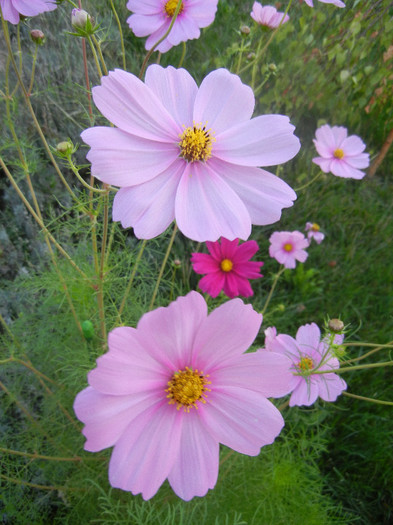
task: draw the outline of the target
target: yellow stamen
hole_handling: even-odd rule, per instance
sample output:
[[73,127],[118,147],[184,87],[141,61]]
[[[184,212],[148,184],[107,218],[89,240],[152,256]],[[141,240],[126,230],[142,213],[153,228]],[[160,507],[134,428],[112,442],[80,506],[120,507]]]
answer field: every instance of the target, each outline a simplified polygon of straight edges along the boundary
[[307,357],[303,357],[297,365],[298,369],[301,370],[305,371],[312,370],[314,366],[313,360],[311,358]]
[[[164,10],[166,14],[170,17],[173,17],[174,14],[178,3],[178,0],[171,0],[167,1],[164,7]],[[184,7],[184,5],[182,1],[181,4],[180,9],[178,14],[179,14],[183,11]]]
[[285,243],[283,247],[284,251],[289,252],[291,252],[293,248],[293,245],[290,243]]
[[320,230],[320,226],[316,223],[313,223],[311,227],[311,231],[316,232],[318,232]]
[[232,270],[233,266],[233,264],[231,260],[227,259],[223,259],[220,264],[221,270],[225,272],[229,272]]
[[342,159],[344,156],[344,151],[341,149],[339,148],[335,150],[333,154],[335,158],[340,159]]
[[211,157],[212,144],[215,140],[206,128],[200,124],[198,125],[194,124],[192,127],[188,127],[184,129],[183,133],[179,135],[180,139],[179,146],[181,150],[180,156],[189,162],[200,161],[205,161]]
[[168,388],[164,391],[168,393],[169,404],[177,404],[177,410],[179,410],[182,406],[185,412],[189,412],[192,407],[198,409],[197,402],[206,403],[207,394],[205,393],[211,391],[206,385],[212,383],[206,379],[210,377],[197,370],[193,370],[187,367],[183,370],[176,371],[168,383],[167,382]]

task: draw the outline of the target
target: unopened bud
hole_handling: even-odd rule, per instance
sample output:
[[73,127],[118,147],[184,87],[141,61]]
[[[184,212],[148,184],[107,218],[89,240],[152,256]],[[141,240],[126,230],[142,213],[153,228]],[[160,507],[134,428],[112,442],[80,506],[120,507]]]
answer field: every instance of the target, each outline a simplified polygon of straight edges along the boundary
[[94,19],[90,16],[88,12],[83,9],[73,8],[71,15],[71,23],[74,28],[78,30],[81,30],[89,34],[90,34],[94,26]]
[[174,259],[173,262],[173,266],[178,269],[181,267],[181,263],[180,259]]
[[341,320],[337,319],[331,319],[328,323],[328,329],[335,333],[339,333],[343,331],[344,327],[344,323]]
[[33,42],[39,45],[43,45],[44,41],[45,41],[45,37],[44,33],[40,30],[39,29],[35,29],[30,31],[30,36]]
[[255,59],[256,55],[254,52],[250,52],[247,56],[247,58],[246,56],[247,60],[251,61],[251,60]]
[[246,25],[242,25],[240,28],[240,33],[244,36],[246,36],[250,34],[250,27]]
[[57,144],[56,149],[57,153],[62,156],[66,157],[72,154],[74,149],[72,142],[68,141],[64,141]]
[[273,73],[277,71],[277,67],[274,63],[270,63],[268,66],[268,68],[272,73],[273,71]]
[[86,340],[90,340],[93,339],[94,335],[94,328],[93,324],[90,320],[86,320],[82,322],[81,326],[83,334]]

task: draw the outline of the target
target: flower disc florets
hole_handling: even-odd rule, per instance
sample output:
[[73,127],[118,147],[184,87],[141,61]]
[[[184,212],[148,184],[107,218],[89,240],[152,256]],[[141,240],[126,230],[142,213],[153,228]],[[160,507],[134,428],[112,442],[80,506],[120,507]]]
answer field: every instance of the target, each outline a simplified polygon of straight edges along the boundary
[[[165,3],[164,10],[168,17],[173,17],[174,13],[175,13],[178,2],[177,0],[170,0]],[[184,7],[184,5],[182,1],[180,6],[179,13],[179,14],[183,11]]]
[[197,402],[206,403],[205,399],[207,396],[206,392],[211,390],[205,386],[211,383],[211,382],[207,380],[208,375],[205,375],[197,370],[193,370],[187,367],[183,370],[176,371],[168,383],[168,387],[165,391],[168,393],[167,398],[169,398],[169,404],[177,404],[178,411],[182,406],[185,412],[189,412],[190,408],[198,408]]
[[199,125],[192,125],[194,126],[185,128],[182,134],[180,134],[180,139],[179,146],[181,151],[180,156],[189,162],[204,161],[211,157],[212,144],[215,139],[211,135],[210,130],[206,130],[205,126]]
[[312,359],[308,357],[302,357],[299,362],[298,361],[297,367],[300,373],[303,372],[307,372],[313,369],[314,367],[314,363]]

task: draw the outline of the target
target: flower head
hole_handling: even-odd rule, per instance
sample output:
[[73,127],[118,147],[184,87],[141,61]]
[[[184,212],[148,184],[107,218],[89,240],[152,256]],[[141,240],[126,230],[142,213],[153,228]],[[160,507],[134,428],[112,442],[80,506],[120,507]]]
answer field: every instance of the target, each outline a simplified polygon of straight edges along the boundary
[[147,239],[161,234],[175,218],[181,232],[189,238],[199,241],[215,241],[222,237],[232,240],[236,238],[247,239],[251,232],[251,224],[264,225],[279,220],[282,208],[291,206],[296,195],[288,185],[277,177],[257,167],[280,164],[294,157],[301,147],[287,116],[267,115],[251,119],[255,102],[252,90],[241,82],[240,78],[224,69],[213,71],[204,79],[199,89],[189,73],[183,69],[151,65],[147,70],[145,84],[132,74],[117,69],[101,79],[103,85],[93,88],[93,99],[98,108],[116,127],[95,127],[85,130],[81,136],[91,149],[87,156],[92,164],[92,174],[103,182],[121,187],[114,198],[113,219],[122,223],[123,227],[133,227],[136,237]]
[[317,244],[320,244],[323,240],[325,236],[321,231],[320,233],[320,226],[316,223],[307,222],[306,225],[305,231],[307,232],[307,238],[310,242],[312,238],[313,239],[315,240]]
[[263,317],[239,299],[228,301],[208,315],[206,302],[198,292],[191,292],[164,308],[159,308],[143,315],[136,328],[120,327],[111,332],[108,339],[109,351],[97,359],[97,367],[88,374],[89,386],[77,395],[74,405],[75,414],[85,425],[83,432],[87,439],[84,449],[93,452],[114,446],[109,467],[109,479],[112,486],[138,494],[149,500],[154,495],[166,478],[177,495],[185,500],[204,495],[216,483],[218,472],[219,443],[246,455],[258,455],[262,446],[272,443],[283,427],[284,419],[267,397],[280,397],[288,393],[291,377],[286,358],[276,353],[261,352],[245,353],[258,333]]
[[[295,339],[288,335],[284,334],[275,335],[269,334],[265,341],[266,350],[284,354],[288,359],[288,364],[293,374],[292,391],[289,406],[313,405],[319,395],[324,401],[334,401],[347,387],[346,383],[339,375],[332,373],[317,374],[315,371],[335,370],[339,368],[339,361],[330,350],[328,337],[321,340],[321,334],[317,325],[313,323],[299,327]],[[334,344],[340,344],[337,335],[334,339]]]
[[313,158],[313,162],[320,166],[321,170],[326,173],[330,172],[336,176],[346,178],[362,179],[366,174],[358,168],[363,169],[369,167],[369,155],[364,153],[365,145],[357,135],[347,136],[347,129],[343,127],[324,125],[317,129],[314,141],[315,146],[320,157]]
[[248,260],[259,250],[258,244],[254,241],[247,241],[238,247],[238,239],[232,241],[222,238],[221,242],[207,242],[206,245],[210,254],[196,253],[192,254],[191,261],[194,271],[199,274],[207,274],[198,283],[199,288],[213,297],[217,297],[222,289],[228,297],[232,298],[240,295],[246,297],[253,296],[253,291],[248,280],[262,277],[260,269],[264,262],[256,262]]
[[[149,0],[149,2],[142,2],[139,0],[129,0],[127,4],[127,8],[134,13],[127,20],[129,26],[137,37],[143,37],[148,36],[145,46],[149,51],[157,41],[162,38],[167,31],[169,27],[177,6],[178,0]],[[171,47],[188,40],[200,38],[200,28],[204,28],[210,25],[214,21],[218,0],[182,0],[179,12],[169,35],[155,48],[162,53],[168,51]]]
[[250,14],[254,21],[260,25],[264,27],[273,29],[278,27],[281,24],[283,24],[289,20],[289,16],[277,11],[275,7],[271,6],[267,6],[263,7],[261,3],[257,2],[254,2],[252,11]]
[[270,257],[275,258],[279,263],[284,265],[288,269],[293,269],[296,265],[296,260],[300,262],[305,262],[309,254],[304,250],[309,246],[309,242],[301,232],[297,231],[290,232],[286,231],[281,232],[274,232],[269,239],[270,243],[269,252]]
[[[319,0],[320,2],[329,4],[333,4],[338,7],[343,8],[345,7],[345,3],[340,0]],[[309,7],[314,7],[313,2],[313,0],[305,0],[305,1]]]
[[3,19],[13,24],[18,24],[20,20],[20,15],[30,17],[38,15],[44,12],[56,9],[57,5],[55,0],[28,0],[30,1],[22,0],[0,0],[0,6],[2,11]]

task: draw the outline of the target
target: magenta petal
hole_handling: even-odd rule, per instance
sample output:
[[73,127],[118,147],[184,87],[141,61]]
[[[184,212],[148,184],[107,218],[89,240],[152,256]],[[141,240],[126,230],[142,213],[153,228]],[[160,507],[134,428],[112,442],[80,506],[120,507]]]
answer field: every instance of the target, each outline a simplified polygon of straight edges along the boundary
[[189,501],[195,496],[203,497],[209,489],[214,488],[217,480],[218,473],[219,443],[209,435],[201,422],[198,411],[192,410],[183,418],[181,439],[178,456],[168,476],[169,483],[176,494],[185,501]]
[[248,261],[255,255],[259,248],[257,242],[253,240],[250,240],[237,246],[232,256],[233,261],[237,263],[242,263]]
[[225,277],[221,271],[218,271],[214,273],[210,273],[202,278],[199,282],[198,285],[202,292],[209,294],[213,298],[217,297],[223,288],[225,281]]
[[180,443],[183,414],[165,400],[158,403],[135,418],[127,427],[114,447],[109,466],[109,481],[113,487],[132,492],[134,495],[142,493],[142,497],[146,500],[150,499],[157,491],[169,474],[178,456]]
[[191,259],[192,266],[194,271],[199,274],[202,274],[220,271],[220,266],[218,262],[209,254],[201,253],[193,253]]

